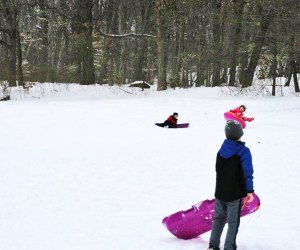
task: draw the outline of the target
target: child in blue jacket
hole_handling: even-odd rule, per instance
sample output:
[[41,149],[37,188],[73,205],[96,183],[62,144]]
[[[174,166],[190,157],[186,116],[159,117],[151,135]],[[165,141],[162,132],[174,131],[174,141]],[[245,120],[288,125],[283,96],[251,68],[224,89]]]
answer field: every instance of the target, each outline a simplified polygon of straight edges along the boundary
[[240,140],[243,135],[243,130],[241,125],[234,121],[227,121],[225,128],[225,133],[227,138],[222,145],[217,155],[216,166],[216,172],[215,207],[213,225],[209,245],[209,249],[215,250],[219,250],[220,242],[220,238],[227,219],[228,223],[228,228],[225,243],[224,250],[237,250],[236,239],[240,222],[240,217],[242,200],[245,196],[250,203],[253,199],[253,173],[252,158],[250,150],[245,145],[245,143]]

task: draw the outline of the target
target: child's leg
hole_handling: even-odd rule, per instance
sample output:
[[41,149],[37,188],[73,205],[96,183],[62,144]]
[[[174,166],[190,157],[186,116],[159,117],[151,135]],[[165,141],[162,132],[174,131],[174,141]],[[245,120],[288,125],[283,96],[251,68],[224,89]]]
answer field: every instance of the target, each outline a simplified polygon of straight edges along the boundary
[[225,246],[224,249],[227,250],[234,250],[237,248],[236,245],[236,237],[237,235],[240,222],[241,204],[242,200],[241,199],[231,202],[227,202],[227,215],[228,225],[228,229],[225,242]]
[[215,208],[214,212],[213,225],[210,238],[210,245],[211,245],[215,247],[219,247],[221,235],[226,221],[226,203],[221,201],[217,199],[215,199]]
[[165,122],[164,120],[163,126],[167,126],[170,127],[171,124],[172,126],[172,123],[170,121],[166,120]]
[[177,125],[172,123],[170,123],[169,126],[169,128],[177,128]]

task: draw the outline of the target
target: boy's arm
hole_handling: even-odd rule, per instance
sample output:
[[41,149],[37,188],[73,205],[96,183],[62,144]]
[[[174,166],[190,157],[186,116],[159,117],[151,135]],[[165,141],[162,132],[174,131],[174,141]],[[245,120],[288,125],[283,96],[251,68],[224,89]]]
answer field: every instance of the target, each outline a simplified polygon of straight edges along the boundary
[[246,184],[247,193],[252,193],[254,192],[253,183],[253,173],[254,173],[253,169],[252,160],[252,156],[250,151],[247,147],[246,149],[241,156],[242,165]]

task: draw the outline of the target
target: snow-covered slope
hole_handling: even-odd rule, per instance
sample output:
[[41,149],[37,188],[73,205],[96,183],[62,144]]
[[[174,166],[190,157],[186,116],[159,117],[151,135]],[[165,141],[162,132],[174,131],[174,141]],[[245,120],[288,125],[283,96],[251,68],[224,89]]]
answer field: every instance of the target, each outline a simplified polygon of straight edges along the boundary
[[[224,111],[242,104],[248,105],[247,115],[255,117],[255,121],[249,124],[243,138],[253,155],[255,175],[255,189],[262,202],[261,211],[242,219],[238,240],[239,250],[266,250],[299,249],[300,222],[298,211],[300,203],[298,197],[300,175],[299,171],[300,153],[300,100],[296,97],[237,97],[223,96],[219,89],[172,90],[160,93],[150,91],[145,94],[138,92],[130,94],[118,89],[99,88],[95,89],[75,87],[72,91],[49,95],[41,99],[17,98],[13,101],[0,103],[1,120],[0,124],[1,134],[0,144],[1,156],[0,179],[0,245],[2,250],[180,250],[203,250],[207,248],[209,232],[196,240],[184,241],[175,238],[160,224],[163,217],[179,210],[188,208],[201,200],[213,197],[215,181],[214,165],[217,151],[224,139]],[[191,127],[187,129],[170,130],[156,127],[153,123],[162,121],[174,111],[179,112],[179,122],[191,122]]]

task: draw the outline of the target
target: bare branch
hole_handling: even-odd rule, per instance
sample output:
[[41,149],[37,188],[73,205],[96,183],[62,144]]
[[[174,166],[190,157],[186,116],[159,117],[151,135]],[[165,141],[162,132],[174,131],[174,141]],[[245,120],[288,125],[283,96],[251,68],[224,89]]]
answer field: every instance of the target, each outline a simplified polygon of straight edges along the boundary
[[104,33],[101,29],[97,29],[97,30],[100,34],[101,35],[105,37],[117,38],[134,37],[143,37],[152,38],[156,38],[156,36],[151,34],[138,34],[134,33],[120,34],[119,35],[115,34],[108,34]]

